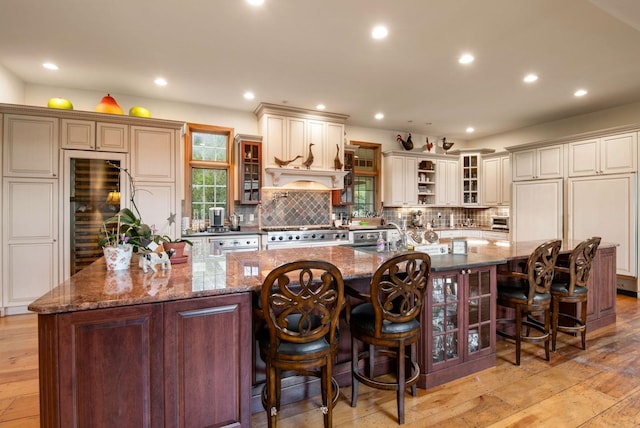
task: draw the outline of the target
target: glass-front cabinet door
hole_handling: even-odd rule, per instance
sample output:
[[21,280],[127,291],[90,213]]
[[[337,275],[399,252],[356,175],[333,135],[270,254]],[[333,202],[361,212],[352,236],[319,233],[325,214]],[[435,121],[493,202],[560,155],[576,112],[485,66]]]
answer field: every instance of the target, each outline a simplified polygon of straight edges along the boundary
[[431,344],[430,349],[430,370],[436,369],[436,367],[446,367],[457,362],[461,357],[462,352],[460,338],[465,336],[461,334],[463,323],[460,307],[460,275],[456,273],[451,273],[433,277],[430,298],[430,338]]
[[491,273],[489,269],[483,268],[470,269],[466,276],[467,282],[466,314],[467,336],[465,355],[469,358],[476,356],[482,356],[488,353],[492,353],[495,348],[495,325],[493,321],[495,318],[495,299],[495,293],[492,293]]
[[462,200],[464,205],[478,205],[480,201],[479,198],[480,193],[479,190],[479,154],[462,155],[462,175],[463,173],[462,182],[463,198]]
[[261,175],[262,171],[261,162],[261,142],[241,140],[239,144],[240,146],[240,174],[239,172],[240,183],[239,200],[240,204],[256,204],[260,203],[261,197]]

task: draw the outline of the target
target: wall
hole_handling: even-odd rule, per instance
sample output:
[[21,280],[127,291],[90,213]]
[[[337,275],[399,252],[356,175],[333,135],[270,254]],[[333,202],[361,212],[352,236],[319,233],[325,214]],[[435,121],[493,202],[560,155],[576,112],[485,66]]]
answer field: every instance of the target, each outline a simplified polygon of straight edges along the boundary
[[476,139],[469,142],[469,146],[493,149],[497,151],[503,151],[505,147],[555,139],[588,132],[601,130],[625,125],[640,124],[640,102],[626,105],[568,118],[510,131],[480,139]]
[[[131,107],[135,105],[146,107],[154,118],[189,122],[228,127],[234,128],[236,133],[251,134],[257,134],[257,119],[252,112],[237,111],[195,104],[177,102],[126,95],[115,93],[111,93],[126,114]],[[73,103],[75,110],[94,111],[96,106],[107,93],[102,92],[27,84],[26,87],[24,104],[35,106],[46,106],[48,99],[55,97],[60,97],[68,99]]]
[[0,65],[0,103],[15,104],[24,104],[25,92],[25,84],[7,69]]

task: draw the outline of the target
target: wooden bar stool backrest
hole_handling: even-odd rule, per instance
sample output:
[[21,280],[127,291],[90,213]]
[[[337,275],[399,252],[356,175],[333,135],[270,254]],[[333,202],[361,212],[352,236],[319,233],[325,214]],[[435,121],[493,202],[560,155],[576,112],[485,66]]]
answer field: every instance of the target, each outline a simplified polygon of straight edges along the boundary
[[562,244],[562,240],[550,240],[538,246],[531,254],[528,259],[527,266],[527,271],[529,287],[527,304],[532,305],[536,293],[549,293],[554,276],[556,263],[560,249]]
[[568,287],[568,296],[573,296],[575,287],[586,287],[589,279],[592,262],[595,257],[598,248],[601,241],[601,237],[593,237],[583,241],[574,248],[570,256],[568,270],[569,270],[570,280]]
[[383,322],[398,323],[404,323],[417,318],[422,308],[431,268],[431,260],[427,253],[406,253],[390,259],[382,263],[375,272],[371,282],[371,301],[375,316],[375,336],[382,336]]

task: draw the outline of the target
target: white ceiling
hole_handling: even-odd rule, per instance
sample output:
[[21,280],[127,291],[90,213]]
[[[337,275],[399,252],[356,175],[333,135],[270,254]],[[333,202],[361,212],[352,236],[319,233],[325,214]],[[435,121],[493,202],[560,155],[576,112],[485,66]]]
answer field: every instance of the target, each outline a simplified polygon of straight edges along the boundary
[[[450,140],[475,138],[640,100],[640,0],[268,0],[258,10],[239,0],[4,0],[0,1],[0,63],[26,83],[95,90],[253,111],[261,101],[313,109],[321,101],[328,111],[350,115],[347,124],[446,137]],[[374,42],[369,36],[372,26],[384,22],[390,30],[388,39]],[[472,51],[477,61],[465,68],[456,62],[459,54]],[[521,81],[527,72],[538,72],[540,79],[530,86]],[[57,72],[46,71],[40,63],[54,61],[61,67]],[[170,84],[158,89],[152,80],[162,74]],[[256,100],[246,102],[241,95],[248,89],[256,93]],[[583,86],[590,94],[576,99],[572,93]],[[372,119],[377,111],[385,112],[384,121]],[[476,127],[472,137],[464,132],[466,126]]]

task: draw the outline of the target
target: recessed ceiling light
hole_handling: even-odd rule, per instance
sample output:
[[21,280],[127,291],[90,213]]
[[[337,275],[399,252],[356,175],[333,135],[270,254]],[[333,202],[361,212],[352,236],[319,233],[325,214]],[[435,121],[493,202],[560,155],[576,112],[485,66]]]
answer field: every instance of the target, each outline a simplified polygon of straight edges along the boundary
[[254,93],[250,91],[248,91],[244,93],[243,97],[247,100],[253,100],[255,97]]
[[378,25],[373,28],[373,29],[371,33],[372,38],[377,39],[382,39],[387,37],[388,33],[388,29],[383,25]]
[[587,94],[588,93],[587,90],[583,89],[578,89],[574,94],[574,96],[579,97],[581,97]]
[[168,83],[165,78],[159,77],[155,79],[154,82],[157,86],[166,86]]
[[248,3],[254,6],[259,6],[263,4],[264,4],[264,0],[247,0]]
[[538,80],[538,76],[536,74],[530,73],[531,74],[527,74],[523,79],[524,82],[526,83],[530,83],[534,82]]
[[56,64],[52,63],[43,63],[42,66],[47,69],[49,70],[53,70],[54,71],[59,69],[59,68]]
[[382,113],[376,113],[374,117],[378,120],[382,120],[384,118],[384,114]]
[[323,104],[318,104],[317,106],[316,104],[316,109],[321,110],[325,110],[326,106]]
[[458,60],[460,64],[469,64],[473,62],[475,58],[474,57],[474,56],[468,53],[466,53],[461,56],[460,56],[459,60]]
[[476,130],[472,127],[467,127],[466,130],[467,133],[472,133]]

